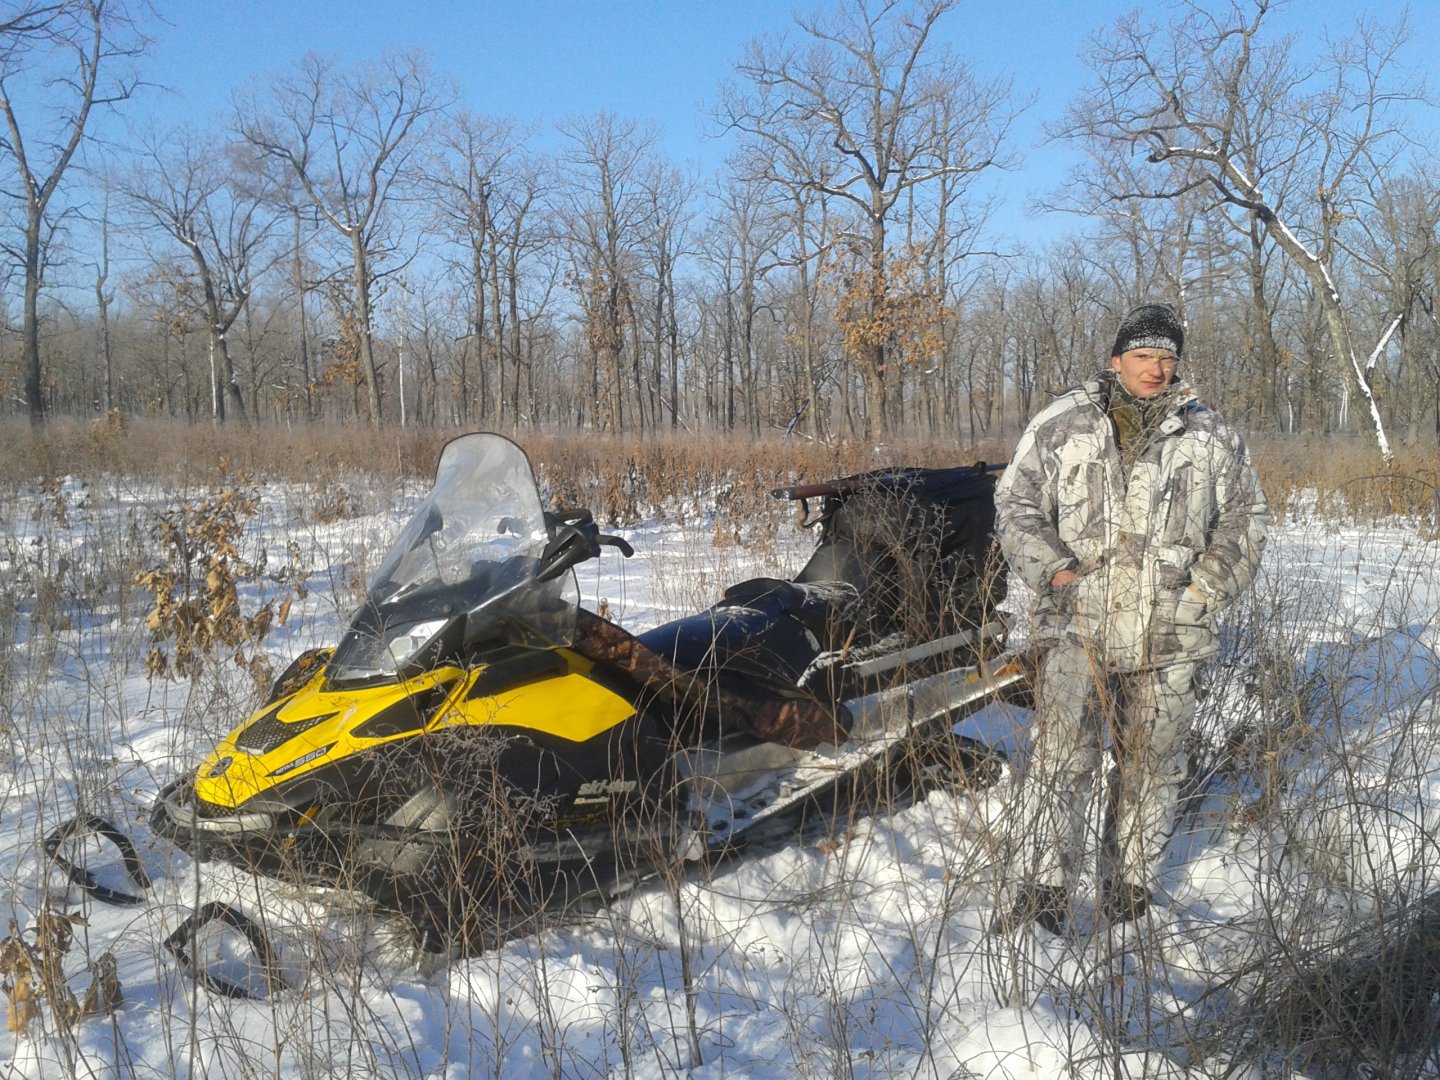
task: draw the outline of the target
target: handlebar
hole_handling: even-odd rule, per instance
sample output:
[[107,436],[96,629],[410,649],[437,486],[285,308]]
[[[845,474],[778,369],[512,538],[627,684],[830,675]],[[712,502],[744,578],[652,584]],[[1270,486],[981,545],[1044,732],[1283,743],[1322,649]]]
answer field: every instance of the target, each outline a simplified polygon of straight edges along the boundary
[[583,526],[593,522],[593,516],[590,510],[576,507],[544,512],[546,524],[554,530],[568,525]]
[[626,558],[633,557],[635,548],[621,536],[606,534],[598,534],[596,538],[598,544],[615,547]]
[[547,524],[556,531],[557,542],[567,527],[573,527],[592,541],[595,549],[590,557],[598,557],[600,545],[615,547],[626,558],[633,557],[634,547],[623,538],[615,535],[599,533],[590,510],[583,508],[568,508],[554,511],[547,511],[545,515]]
[[622,537],[600,533],[589,509],[574,508],[548,512],[545,516],[554,536],[542,555],[542,569],[537,576],[538,580],[548,580],[558,576],[566,570],[599,556],[601,546],[615,547],[626,559],[634,555],[634,547]]

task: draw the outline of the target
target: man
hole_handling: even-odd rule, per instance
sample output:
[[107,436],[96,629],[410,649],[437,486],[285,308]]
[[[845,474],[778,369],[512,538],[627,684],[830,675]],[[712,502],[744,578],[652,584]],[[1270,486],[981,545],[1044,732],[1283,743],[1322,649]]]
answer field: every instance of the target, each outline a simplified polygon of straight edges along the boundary
[[1119,325],[1108,371],[1054,401],[1030,422],[997,489],[997,533],[1010,566],[1034,591],[1034,641],[1041,649],[1031,752],[1019,792],[1017,886],[1008,915],[996,927],[1036,924],[1059,933],[1068,915],[1093,782],[1107,736],[1115,751],[1119,774],[1114,870],[1099,909],[1112,922],[1136,918],[1148,910],[1184,773],[1183,742],[1194,714],[1194,680],[1197,664],[1218,651],[1215,619],[1253,580],[1265,540],[1268,509],[1242,439],[1176,377],[1185,332],[1170,306],[1150,303],[1129,313]]

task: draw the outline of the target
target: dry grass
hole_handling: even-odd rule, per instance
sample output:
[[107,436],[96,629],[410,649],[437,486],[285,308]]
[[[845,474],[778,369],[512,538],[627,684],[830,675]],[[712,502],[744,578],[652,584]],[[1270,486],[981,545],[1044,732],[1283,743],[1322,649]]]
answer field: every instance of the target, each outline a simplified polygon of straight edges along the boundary
[[[510,433],[529,453],[554,505],[584,505],[609,524],[631,524],[647,515],[703,504],[742,517],[769,507],[771,488],[897,465],[941,466],[1005,460],[1014,440],[967,447],[951,441],[899,439],[879,447],[859,443],[823,444],[794,439],[677,434],[651,438],[578,432],[527,431]],[[359,473],[383,480],[429,479],[443,443],[461,432],[441,429],[409,430],[318,425],[306,428],[218,428],[165,421],[107,419],[86,425],[59,419],[38,431],[17,420],[0,426],[0,437],[11,452],[0,456],[0,488],[73,476],[86,481],[105,474],[178,482],[202,489],[227,483],[237,474],[308,483],[318,492],[334,491],[343,506],[345,480]],[[1440,528],[1440,452],[1433,448],[1399,448],[1393,468],[1385,469],[1371,444],[1348,437],[1253,440],[1252,449],[1264,486],[1278,517],[1293,509],[1301,492],[1314,493],[1315,510],[1327,517],[1358,522],[1399,515],[1415,517]]]
[[171,421],[108,417],[89,424],[57,418],[38,430],[17,419],[0,423],[0,442],[12,451],[0,457],[0,487],[40,477],[72,476],[87,481],[103,474],[175,482],[195,488],[219,487],[240,474],[320,485],[357,472],[382,478],[431,477],[440,448],[453,432],[386,429],[377,433],[365,427],[318,424],[311,427],[216,427]]
[[1440,529],[1440,451],[1430,447],[1397,448],[1393,466],[1386,468],[1371,444],[1347,437],[1268,439],[1251,446],[1269,500],[1278,517],[1296,507],[1301,492],[1313,492],[1316,499],[1314,509],[1324,517],[1357,523],[1398,516],[1413,517]]
[[[459,430],[405,430],[319,425],[307,428],[218,428],[164,421],[104,420],[85,425],[60,419],[37,431],[16,420],[0,427],[0,437],[13,452],[0,457],[0,489],[10,490],[38,480],[43,488],[66,476],[89,481],[101,475],[118,475],[203,490],[233,483],[236,476],[302,482],[343,508],[346,482],[360,473],[379,480],[430,479],[442,445]],[[694,508],[697,503],[741,519],[771,505],[769,493],[776,486],[899,465],[955,465],[1002,458],[1007,451],[998,447],[967,448],[949,442],[897,441],[879,448],[857,444],[826,445],[797,439],[675,435],[647,439],[578,432],[508,432],[527,450],[553,505],[590,507],[608,525],[632,524],[647,515]]]

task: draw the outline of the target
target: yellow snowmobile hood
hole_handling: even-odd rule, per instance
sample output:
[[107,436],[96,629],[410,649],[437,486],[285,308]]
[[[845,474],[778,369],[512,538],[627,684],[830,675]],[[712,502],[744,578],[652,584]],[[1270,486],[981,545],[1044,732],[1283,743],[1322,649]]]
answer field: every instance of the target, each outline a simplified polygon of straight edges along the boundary
[[217,745],[197,769],[194,792],[200,803],[222,812],[236,809],[279,785],[372,748],[437,731],[468,727],[491,726],[527,730],[580,744],[635,716],[634,703],[588,678],[592,663],[569,650],[556,650],[564,661],[564,673],[550,673],[493,694],[474,691],[490,664],[467,670],[454,666],[439,667],[401,682],[355,689],[328,689],[322,670],[288,696],[261,708]]

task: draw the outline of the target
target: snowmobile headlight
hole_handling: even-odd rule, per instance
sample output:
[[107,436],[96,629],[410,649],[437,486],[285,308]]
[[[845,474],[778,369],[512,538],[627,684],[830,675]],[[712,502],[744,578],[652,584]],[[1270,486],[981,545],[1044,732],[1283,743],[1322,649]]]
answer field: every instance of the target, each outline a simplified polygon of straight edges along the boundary
[[389,638],[388,647],[396,669],[401,669],[432,641],[450,620],[447,616],[398,627]]

